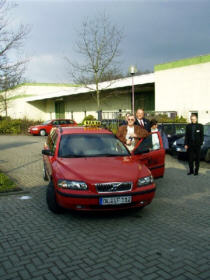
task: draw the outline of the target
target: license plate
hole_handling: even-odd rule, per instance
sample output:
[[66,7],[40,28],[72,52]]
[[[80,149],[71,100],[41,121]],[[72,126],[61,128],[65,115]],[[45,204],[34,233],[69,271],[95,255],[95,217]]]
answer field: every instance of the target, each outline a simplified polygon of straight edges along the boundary
[[118,197],[101,197],[99,200],[99,204],[102,205],[115,205],[124,204],[128,204],[132,202],[132,197],[130,196],[124,196],[120,197],[120,196]]
[[177,148],[176,151],[179,152],[185,152],[187,151],[183,148]]

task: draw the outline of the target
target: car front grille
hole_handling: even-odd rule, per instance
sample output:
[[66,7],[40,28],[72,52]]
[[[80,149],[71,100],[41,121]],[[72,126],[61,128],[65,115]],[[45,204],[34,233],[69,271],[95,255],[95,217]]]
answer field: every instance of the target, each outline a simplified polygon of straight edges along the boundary
[[96,188],[96,189],[98,192],[99,193],[116,192],[123,192],[130,191],[132,188],[132,182],[112,182],[108,183],[101,183],[95,184]]

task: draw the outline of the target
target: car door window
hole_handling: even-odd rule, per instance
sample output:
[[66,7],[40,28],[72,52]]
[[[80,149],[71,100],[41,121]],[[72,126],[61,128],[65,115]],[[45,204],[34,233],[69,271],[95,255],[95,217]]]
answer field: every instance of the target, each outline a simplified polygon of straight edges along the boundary
[[146,153],[152,151],[161,149],[160,148],[160,143],[159,138],[157,133],[154,133],[150,135],[141,142],[138,147],[134,150],[134,154],[139,154]]

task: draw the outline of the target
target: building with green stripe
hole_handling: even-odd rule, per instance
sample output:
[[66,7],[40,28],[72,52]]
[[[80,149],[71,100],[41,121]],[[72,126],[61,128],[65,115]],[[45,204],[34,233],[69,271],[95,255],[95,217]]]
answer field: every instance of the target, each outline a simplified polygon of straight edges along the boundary
[[210,54],[206,55],[200,56],[157,65],[154,67],[155,81],[155,110],[160,111],[168,110],[169,111],[176,111],[179,116],[182,116],[188,119],[192,113],[196,113],[200,122],[204,124],[210,122]]
[[[191,113],[197,113],[200,123],[206,123],[210,122],[210,54],[156,65],[153,73],[133,77],[133,81],[135,89],[135,109],[142,108],[148,112],[154,111],[159,112],[171,112],[189,119]],[[78,122],[82,121],[85,116],[91,114],[97,117],[97,107],[95,97],[94,86],[87,87],[64,84],[36,84],[24,84],[9,93],[8,115],[14,118],[21,118],[25,117],[36,120],[45,120],[57,118],[73,118]],[[132,77],[126,78],[109,82],[100,83],[101,93],[101,108],[103,118],[108,119],[116,118],[118,111],[123,113],[131,111],[132,106]]]

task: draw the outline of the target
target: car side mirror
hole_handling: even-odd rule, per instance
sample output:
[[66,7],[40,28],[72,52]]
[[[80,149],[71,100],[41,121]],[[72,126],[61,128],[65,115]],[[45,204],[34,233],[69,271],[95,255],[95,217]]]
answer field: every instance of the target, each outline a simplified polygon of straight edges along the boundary
[[50,150],[44,149],[46,150],[42,150],[42,154],[48,156],[54,156],[54,152]]

